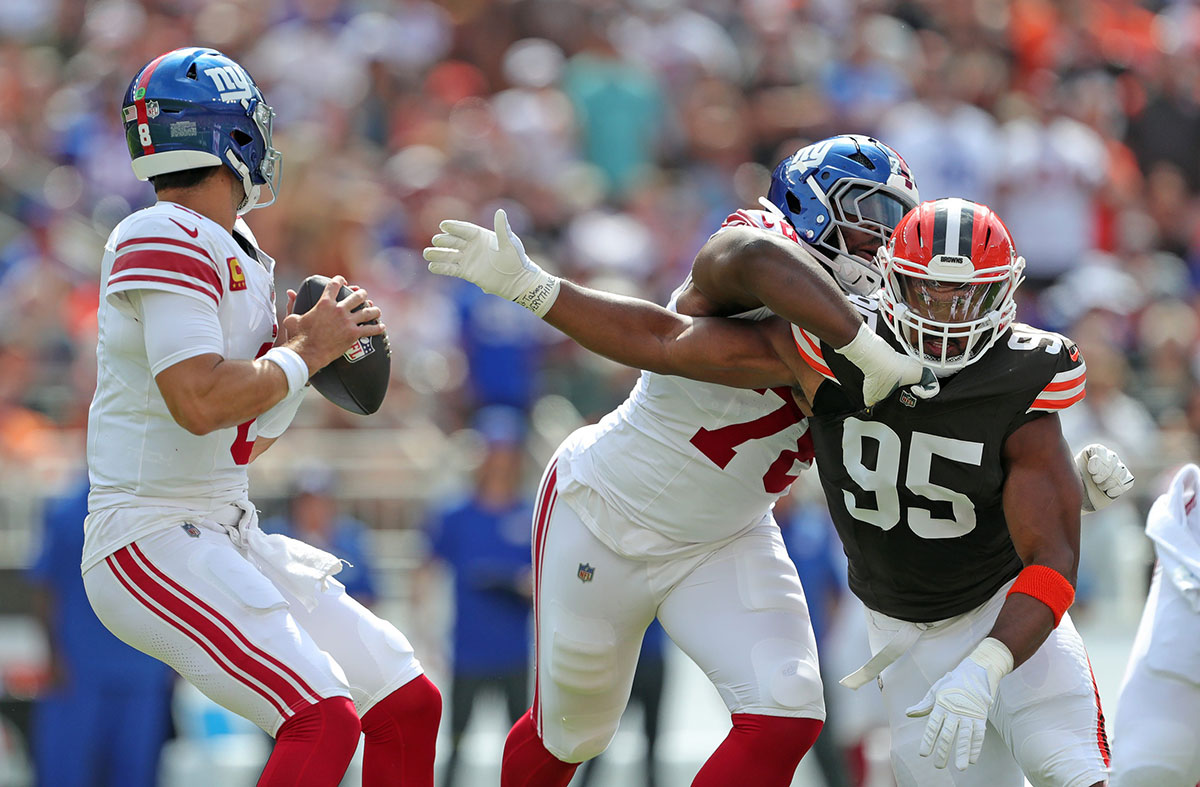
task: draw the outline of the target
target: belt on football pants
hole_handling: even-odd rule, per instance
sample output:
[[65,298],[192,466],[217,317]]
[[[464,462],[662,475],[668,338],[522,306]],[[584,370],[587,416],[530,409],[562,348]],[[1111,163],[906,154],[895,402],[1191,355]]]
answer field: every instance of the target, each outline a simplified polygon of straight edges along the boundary
[[279,534],[266,534],[259,528],[257,512],[253,504],[246,500],[227,505],[209,514],[205,519],[225,530],[235,547],[278,586],[287,590],[311,612],[328,586],[328,580],[341,570],[343,561],[334,555],[301,541]]
[[902,626],[884,646],[861,667],[852,673],[842,678],[838,683],[851,689],[857,689],[880,676],[883,670],[894,662],[908,650],[928,627],[920,624],[909,623]]

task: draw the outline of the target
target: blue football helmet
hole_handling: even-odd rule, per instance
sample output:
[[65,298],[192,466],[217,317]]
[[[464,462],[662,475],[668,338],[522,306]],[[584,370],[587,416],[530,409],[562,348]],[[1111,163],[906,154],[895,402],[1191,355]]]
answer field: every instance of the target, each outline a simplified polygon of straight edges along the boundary
[[[782,161],[773,172],[767,197],[759,201],[769,210],[782,214],[794,226],[801,241],[813,247],[844,290],[858,295],[871,295],[882,286],[882,275],[874,261],[875,251],[886,243],[899,220],[920,201],[909,167],[895,151],[873,138],[860,135],[839,135],[806,146]],[[872,242],[865,244],[863,235],[853,236],[851,243],[845,235],[846,229],[867,234]]]
[[[223,164],[229,167],[243,184],[245,199],[236,211],[240,214],[272,203],[276,197],[281,171],[282,155],[271,145],[274,114],[251,77],[239,64],[216,50],[190,46],[165,53],[143,67],[128,86],[122,105],[122,117],[134,173],[141,181],[165,173]],[[271,197],[260,203],[260,190],[265,184]]]

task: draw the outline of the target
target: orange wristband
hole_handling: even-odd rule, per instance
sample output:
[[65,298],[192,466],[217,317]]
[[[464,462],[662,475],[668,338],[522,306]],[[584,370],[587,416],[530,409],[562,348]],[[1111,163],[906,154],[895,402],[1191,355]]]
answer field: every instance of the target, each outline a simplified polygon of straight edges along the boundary
[[1033,597],[1049,607],[1054,617],[1054,626],[1058,626],[1061,619],[1074,600],[1075,590],[1068,580],[1060,573],[1052,568],[1037,564],[1024,567],[1006,595],[1020,593]]

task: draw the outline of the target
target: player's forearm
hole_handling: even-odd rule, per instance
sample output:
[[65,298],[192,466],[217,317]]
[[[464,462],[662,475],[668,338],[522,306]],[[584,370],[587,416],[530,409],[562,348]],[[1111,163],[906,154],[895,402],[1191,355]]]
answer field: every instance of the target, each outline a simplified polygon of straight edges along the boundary
[[563,281],[558,298],[544,317],[546,321],[572,338],[587,349],[634,368],[734,387],[755,388],[796,384],[796,374],[776,350],[764,322],[717,318],[693,318],[675,313],[650,302],[593,290]]
[[[726,242],[712,249],[712,263],[706,263],[703,254],[697,261],[697,284],[708,295],[730,290],[737,292],[742,303],[760,303],[782,318],[805,329],[833,347],[843,347],[854,339],[862,320],[857,311],[821,266],[804,247],[790,240],[763,232],[747,230],[729,234]],[[707,277],[701,267],[708,267],[711,272]]]
[[691,320],[648,301],[594,290],[563,280],[558,297],[543,319],[587,349],[622,364],[645,370],[669,374],[681,374],[685,372],[673,368],[666,346],[690,325]]
[[998,640],[1007,646],[1013,657],[1014,668],[1020,665],[1034,654],[1055,628],[1053,613],[1045,603],[1028,595],[1016,593],[1008,596],[988,636]]
[[[1006,473],[1002,499],[1005,517],[1014,548],[1026,567],[1003,606],[990,635],[1009,646],[1017,666],[1031,656],[1051,632],[1073,598],[1079,555],[1079,530],[1082,493],[1072,460],[1056,416],[1044,416],[1021,426],[1007,438],[1003,449]],[[1033,584],[1026,584],[1026,578],[1039,577]]]
[[[194,434],[201,435],[240,424],[257,417],[284,398],[288,392],[288,381],[282,369],[273,362],[264,360],[226,360],[213,355],[182,362],[159,374],[159,385],[171,414],[182,427]],[[164,385],[163,375],[173,375],[169,385]]]

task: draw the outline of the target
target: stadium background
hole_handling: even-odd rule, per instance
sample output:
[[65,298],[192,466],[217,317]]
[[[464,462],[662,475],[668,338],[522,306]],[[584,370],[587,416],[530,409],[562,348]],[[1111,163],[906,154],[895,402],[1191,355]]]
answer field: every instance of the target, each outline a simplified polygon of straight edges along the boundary
[[[276,144],[285,154],[279,203],[248,217],[263,247],[277,259],[280,290],[311,273],[341,274],[369,289],[391,328],[394,380],[381,413],[355,418],[310,395],[285,441],[252,467],[252,496],[266,513],[277,512],[296,479],[323,467],[336,473],[339,504],[367,524],[378,610],[401,625],[443,688],[451,604],[445,578],[414,606],[414,579],[430,551],[424,527],[432,512],[467,489],[484,441],[471,427],[479,407],[499,403],[527,413],[527,484],[563,435],[621,402],[635,374],[579,351],[518,308],[426,273],[419,254],[443,217],[483,222],[503,205],[534,257],[573,279],[662,301],[686,273],[693,254],[726,214],[764,194],[770,167],[801,144],[842,131],[875,134],[908,158],[924,198],[958,195],[990,204],[1006,219],[1029,266],[1021,318],[1075,337],[1088,360],[1089,396],[1063,419],[1073,446],[1098,439],[1119,450],[1139,480],[1129,499],[1086,521],[1078,612],[1110,715],[1144,593],[1150,551],[1140,531],[1145,511],[1174,468],[1197,456],[1200,422],[1197,287],[1200,282],[1200,8],[1192,2],[1109,0],[863,0],[547,0],[426,2],[422,0],[4,0],[0,5],[0,487],[0,707],[7,719],[0,755],[0,784],[25,784],[31,772],[21,742],[30,703],[47,684],[48,649],[31,613],[25,570],[38,553],[46,501],[76,483],[83,466],[83,434],[93,385],[97,272],[104,238],[118,220],[153,201],[151,187],[132,178],[119,121],[119,97],[137,68],[160,52],[193,43],[216,46],[246,65],[277,112]],[[659,761],[662,784],[684,784],[723,734],[728,719],[704,677],[677,654],[670,654]],[[463,749],[462,784],[491,784],[505,723],[498,702],[473,721]],[[640,742],[636,723],[624,725],[598,782],[637,785]],[[182,735],[211,708],[177,696],[175,726]],[[250,733],[248,748],[223,750],[249,774],[266,743]],[[188,784],[187,750],[174,743],[175,783]],[[808,760],[795,783],[822,784]]]

